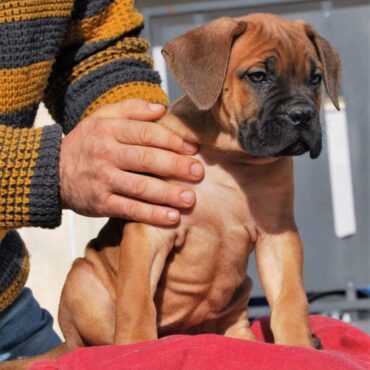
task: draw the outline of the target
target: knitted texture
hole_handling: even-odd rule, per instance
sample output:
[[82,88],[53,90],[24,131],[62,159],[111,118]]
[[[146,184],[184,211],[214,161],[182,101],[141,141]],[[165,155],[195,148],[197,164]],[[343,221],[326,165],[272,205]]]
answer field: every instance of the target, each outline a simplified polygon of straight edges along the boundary
[[143,26],[143,16],[135,10],[131,0],[92,0],[77,1],[72,13],[69,27],[51,73],[44,100],[47,107],[57,121],[62,123],[64,132],[68,133],[78,121],[103,105],[129,98],[141,98],[156,103],[167,104],[167,99],[164,93],[160,88],[160,79],[158,74],[152,70],[152,59],[146,54],[149,44],[137,36]]
[[29,271],[29,260],[27,251],[19,235],[16,231],[9,231],[0,243],[0,312],[8,306],[18,295],[21,291],[27,279]]
[[[59,194],[59,154],[62,129],[66,134],[82,119],[104,105],[130,98],[140,98],[156,103],[167,104],[167,98],[161,89],[159,75],[152,70],[152,59],[146,54],[149,44],[138,37],[143,24],[143,17],[134,7],[133,0],[1,0],[0,5],[0,223],[0,311],[12,302],[20,292],[26,280],[29,266],[28,254],[18,234],[10,229],[26,226],[56,227],[61,223],[61,208]],[[38,129],[32,128],[37,109],[42,99],[45,103],[57,124]]]
[[52,227],[59,225],[60,221],[60,209],[58,193],[58,177],[59,141],[61,137],[61,130],[59,126],[55,125],[37,129],[14,129],[4,125],[0,125],[0,228],[7,229],[30,225]]

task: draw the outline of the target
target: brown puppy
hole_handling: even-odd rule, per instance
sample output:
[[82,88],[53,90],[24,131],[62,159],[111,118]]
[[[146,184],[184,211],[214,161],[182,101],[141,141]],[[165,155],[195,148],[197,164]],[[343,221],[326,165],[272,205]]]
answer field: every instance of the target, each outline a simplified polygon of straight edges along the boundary
[[271,323],[275,343],[310,347],[314,346],[308,318],[308,308],[302,277],[302,243],[293,217],[293,162],[291,156],[309,151],[313,159],[321,152],[321,132],[319,120],[321,77],[332,100],[338,108],[339,60],[331,46],[303,21],[288,21],[274,15],[253,14],[239,18],[222,18],[191,31],[167,44],[163,53],[170,68],[186,94],[172,106],[162,123],[188,140],[201,144],[197,157],[205,164],[205,179],[193,187],[198,197],[196,205],[190,212],[183,212],[180,225],[166,228],[111,219],[86,250],[86,257],[75,262],[65,284],[60,305],[60,324],[67,342],[74,346],[128,343],[152,339],[169,334],[212,332],[240,338],[254,339],[248,325],[247,304],[252,282],[246,274],[249,255],[255,250],[259,275],[272,312]]
[[271,325],[275,343],[308,347],[320,347],[313,338],[308,319],[308,306],[303,285],[302,267],[303,259],[302,243],[294,221],[293,210],[293,162],[291,156],[309,151],[313,159],[321,152],[321,131],[319,121],[321,78],[332,101],[338,108],[339,60],[331,46],[303,21],[289,21],[270,14],[252,14],[239,18],[222,18],[191,31],[167,44],[163,52],[169,67],[187,95],[174,103],[162,123],[188,140],[201,145],[197,158],[205,164],[205,179],[193,187],[197,195],[197,203],[191,211],[183,212],[180,225],[164,228],[121,220],[111,219],[86,249],[86,256],[74,262],[65,284],[60,304],[59,321],[69,348],[77,346],[130,343],[175,333],[196,333],[211,332],[239,338],[254,339],[248,322],[247,303],[252,284],[246,273],[249,255],[255,251],[259,275],[272,312]]

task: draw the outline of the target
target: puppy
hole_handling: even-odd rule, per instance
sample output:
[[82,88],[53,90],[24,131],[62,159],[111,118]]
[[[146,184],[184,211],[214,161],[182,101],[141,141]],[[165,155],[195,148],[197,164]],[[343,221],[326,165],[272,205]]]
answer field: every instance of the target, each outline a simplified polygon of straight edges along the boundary
[[165,46],[163,54],[174,76],[186,94],[174,103],[161,123],[191,142],[201,144],[196,156],[205,166],[205,178],[193,187],[197,195],[197,203],[191,211],[184,211],[180,223],[173,227],[159,227],[111,218],[98,235],[87,247],[85,257],[76,260],[66,280],[60,303],[59,320],[66,342],[46,357],[54,357],[77,346],[131,343],[177,333],[217,333],[232,337],[254,340],[248,321],[247,302],[253,284],[246,273],[250,253],[255,252],[259,276],[271,309],[271,326],[275,343],[321,349],[321,343],[311,332],[302,272],[303,258],[302,243],[294,221],[293,208],[293,156],[308,152],[313,159],[320,154],[322,137],[319,118],[322,81],[331,100],[338,109],[338,92],[340,69],[339,58],[329,43],[303,21],[289,21],[271,14],[253,14],[238,18],[222,18],[186,33]]

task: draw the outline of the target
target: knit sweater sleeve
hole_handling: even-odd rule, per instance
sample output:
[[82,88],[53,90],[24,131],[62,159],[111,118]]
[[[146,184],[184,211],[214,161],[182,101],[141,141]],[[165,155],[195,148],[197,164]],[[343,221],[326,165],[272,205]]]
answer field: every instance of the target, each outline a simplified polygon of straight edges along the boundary
[[143,16],[134,8],[132,0],[77,0],[72,13],[72,18],[64,40],[63,47],[58,55],[51,74],[45,96],[45,103],[55,120],[63,126],[63,131],[67,133],[82,119],[89,115],[102,105],[130,98],[141,98],[156,103],[167,104],[166,96],[160,87],[160,79],[158,73],[152,70],[152,59],[146,54],[149,46],[147,42],[138,37],[143,25]]
[[59,225],[61,218],[61,209],[59,197],[59,175],[58,171],[59,149],[62,132],[60,125],[53,125],[40,128],[14,128],[0,124],[0,231],[10,229],[26,226],[38,226],[51,228]]

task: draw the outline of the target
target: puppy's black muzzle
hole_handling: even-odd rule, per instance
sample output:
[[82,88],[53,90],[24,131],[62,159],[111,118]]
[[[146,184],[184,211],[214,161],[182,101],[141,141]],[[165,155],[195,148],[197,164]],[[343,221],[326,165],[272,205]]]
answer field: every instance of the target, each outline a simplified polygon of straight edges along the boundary
[[294,107],[287,113],[292,125],[294,125],[298,128],[308,128],[316,113],[316,111],[314,108],[307,106],[297,106],[295,107]]
[[311,158],[317,158],[321,152],[322,144],[322,136],[318,114],[316,107],[311,104],[304,104],[291,101],[291,104],[281,105],[276,109],[266,110],[262,112],[260,119],[253,122],[241,123],[239,131],[239,141],[242,147],[255,157],[280,156],[292,156],[301,155],[309,151]]

